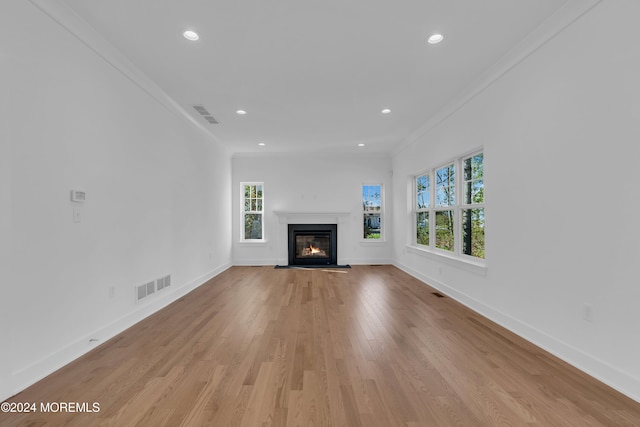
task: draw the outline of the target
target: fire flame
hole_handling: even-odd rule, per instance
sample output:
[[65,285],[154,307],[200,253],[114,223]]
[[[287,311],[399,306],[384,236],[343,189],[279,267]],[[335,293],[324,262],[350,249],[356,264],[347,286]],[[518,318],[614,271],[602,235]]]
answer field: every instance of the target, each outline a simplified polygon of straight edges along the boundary
[[310,244],[309,246],[310,246],[311,253],[314,254],[319,253],[321,250],[319,248],[315,247],[314,246]]

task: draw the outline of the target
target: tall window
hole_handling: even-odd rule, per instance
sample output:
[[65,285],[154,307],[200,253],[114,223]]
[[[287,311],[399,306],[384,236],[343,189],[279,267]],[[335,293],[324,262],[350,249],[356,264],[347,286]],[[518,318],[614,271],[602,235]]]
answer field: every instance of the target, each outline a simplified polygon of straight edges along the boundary
[[373,185],[363,185],[362,188],[363,224],[363,238],[368,240],[371,239],[381,239],[382,233],[382,185],[378,184]]
[[485,253],[484,249],[485,239],[484,193],[484,185],[483,174],[484,170],[483,155],[484,154],[480,153],[463,160],[464,175],[463,179],[464,199],[461,205],[462,227],[462,253],[480,258],[485,258]]
[[441,249],[449,251],[454,251],[455,228],[455,217],[454,213],[455,201],[455,168],[454,164],[450,164],[435,171],[436,181],[436,185],[435,224],[435,247]]
[[429,224],[431,201],[431,178],[429,174],[427,174],[416,177],[416,203],[415,207],[416,211],[416,243],[427,246],[430,246],[430,228]]
[[243,240],[263,240],[263,217],[264,187],[263,183],[241,183],[242,193],[242,208],[243,206],[242,217],[243,226],[242,237]]
[[[483,153],[479,152],[415,177],[415,201],[414,205],[415,221],[415,244],[449,252],[455,255],[469,256],[484,259],[485,255],[484,248],[485,225],[484,206],[484,183],[483,176],[484,170]],[[462,170],[462,176],[456,172]]]

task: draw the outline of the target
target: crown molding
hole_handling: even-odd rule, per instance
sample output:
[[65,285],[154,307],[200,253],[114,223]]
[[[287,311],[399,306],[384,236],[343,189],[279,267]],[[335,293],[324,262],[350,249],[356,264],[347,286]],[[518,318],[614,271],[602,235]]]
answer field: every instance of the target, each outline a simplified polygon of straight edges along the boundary
[[106,62],[170,112],[183,119],[220,145],[226,152],[226,148],[211,132],[195,119],[179,104],[99,33],[69,6],[61,0],[30,0],[30,2]]
[[[477,78],[464,90],[424,124],[402,141],[390,154],[393,158],[426,135],[431,130],[485,90],[516,66],[602,1],[603,0],[568,0],[560,9],[529,34],[491,67]],[[212,139],[226,150],[224,146],[211,131],[191,116],[188,112],[118,50],[65,3],[60,0],[29,0],[34,5],[71,34],[124,76],[168,110],[180,117]]]
[[500,58],[494,65],[490,67],[434,115],[423,125],[402,141],[391,153],[393,158],[428,134],[432,129],[445,120],[497,81],[504,75],[566,29],[600,3],[603,0],[568,0],[565,4]]

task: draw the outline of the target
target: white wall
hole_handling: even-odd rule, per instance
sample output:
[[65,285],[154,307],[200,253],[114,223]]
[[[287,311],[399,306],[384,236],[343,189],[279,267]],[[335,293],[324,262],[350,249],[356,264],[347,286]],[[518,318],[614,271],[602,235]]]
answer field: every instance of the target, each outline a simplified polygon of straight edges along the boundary
[[[230,158],[212,139],[166,108],[29,2],[5,0],[0,8],[1,109],[2,117],[0,163],[0,251],[2,269],[0,322],[4,332],[0,342],[0,401],[94,347],[89,338],[96,338],[101,342],[172,301],[230,265],[230,197],[231,179]],[[134,303],[134,287],[171,273],[172,287],[138,304]],[[69,193],[74,187],[86,190],[88,197],[81,209],[81,223],[73,223]]]
[[[638,214],[640,203],[637,188],[640,153],[640,28],[636,23],[640,12],[640,2],[633,0],[605,0],[401,153],[393,159],[394,181],[394,247],[397,265],[428,282],[630,396],[640,401],[640,309],[640,285],[637,268],[640,257]],[[410,236],[407,187],[410,176],[480,145],[484,145],[486,181],[486,275],[471,272],[433,257],[425,257],[407,250],[406,245]],[[593,322],[583,320],[584,303],[593,305]]]
[[8,84],[4,84],[9,77],[6,71],[8,67],[8,59],[3,48],[0,52],[0,188],[0,276],[2,280],[0,284],[0,324],[5,332],[0,343],[0,401],[5,395],[5,390],[8,390],[11,379],[11,371],[9,355],[9,347],[12,337],[11,329],[5,327],[9,324],[2,314],[8,312],[10,308],[13,288],[7,284],[13,283],[12,271],[10,267],[11,245],[11,173],[12,169],[11,156],[11,148],[9,142],[8,123],[6,119],[9,115],[10,108],[7,93]]
[[[338,218],[338,262],[355,264],[384,263],[391,262],[390,242],[379,243],[362,242],[362,206],[361,185],[367,183],[382,183],[386,189],[391,185],[390,158],[384,155],[366,154],[345,154],[337,155],[317,153],[311,155],[295,154],[235,155],[232,160],[233,184],[233,264],[256,265],[287,264],[286,218],[280,218],[274,213],[279,211],[315,213],[349,213]],[[240,199],[241,195],[240,182],[258,181],[265,183],[265,244],[240,243]],[[391,206],[391,196],[388,190],[386,196],[387,206]],[[390,225],[391,216],[389,208],[386,220]],[[387,232],[387,239],[392,236]]]
[[[0,321],[4,332],[0,342],[0,401],[93,347],[89,338],[105,340],[228,266],[232,257],[236,264],[274,264],[280,262],[283,241],[275,211],[348,212],[344,226],[349,239],[340,254],[342,263],[380,263],[395,257],[396,264],[640,401],[640,310],[640,288],[634,266],[640,256],[640,231],[635,219],[640,202],[633,186],[640,152],[640,56],[638,52],[640,4],[632,0],[606,0],[392,160],[378,156],[283,155],[237,156],[232,161],[215,143],[178,118],[28,2],[5,0],[0,7],[0,275]],[[485,275],[405,250],[410,236],[407,186],[410,176],[481,145],[485,147],[487,214],[487,270]],[[239,182],[264,180],[266,189],[266,244],[240,244]],[[387,244],[360,243],[360,185],[382,181],[386,188]],[[166,274],[173,274],[173,289],[144,304],[133,304],[133,287]],[[72,223],[69,190],[78,186],[88,192],[80,224]],[[583,303],[593,304],[593,323],[582,320]]]

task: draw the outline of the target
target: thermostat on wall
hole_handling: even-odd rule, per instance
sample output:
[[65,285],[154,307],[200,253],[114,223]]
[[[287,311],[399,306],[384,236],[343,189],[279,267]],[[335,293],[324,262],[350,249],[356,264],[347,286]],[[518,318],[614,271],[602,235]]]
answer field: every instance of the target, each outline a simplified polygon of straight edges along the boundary
[[71,190],[71,201],[80,203],[85,201],[86,199],[86,192],[81,190]]

